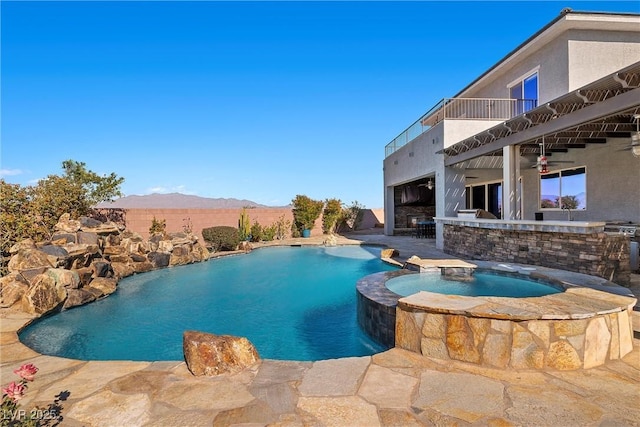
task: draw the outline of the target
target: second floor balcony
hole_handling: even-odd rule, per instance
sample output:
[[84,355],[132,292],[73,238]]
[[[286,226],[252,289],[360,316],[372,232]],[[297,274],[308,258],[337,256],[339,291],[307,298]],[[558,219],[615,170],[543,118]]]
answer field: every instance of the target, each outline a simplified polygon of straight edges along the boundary
[[399,135],[385,146],[385,157],[387,157],[443,120],[475,120],[502,121],[510,119],[537,107],[537,99],[508,99],[486,98],[444,98]]

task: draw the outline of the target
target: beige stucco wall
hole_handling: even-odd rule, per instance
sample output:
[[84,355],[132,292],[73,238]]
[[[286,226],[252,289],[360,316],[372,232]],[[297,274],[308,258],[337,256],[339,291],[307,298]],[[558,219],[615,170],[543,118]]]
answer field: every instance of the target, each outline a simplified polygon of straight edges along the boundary
[[574,90],[625,67],[640,61],[640,23],[638,32],[616,32],[612,33],[599,31],[571,31],[568,43],[568,91]]

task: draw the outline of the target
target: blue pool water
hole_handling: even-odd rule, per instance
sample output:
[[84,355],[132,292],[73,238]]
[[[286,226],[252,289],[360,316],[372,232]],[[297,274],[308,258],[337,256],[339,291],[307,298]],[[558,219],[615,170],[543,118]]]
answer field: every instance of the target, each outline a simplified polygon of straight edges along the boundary
[[117,292],[102,300],[47,317],[26,328],[19,336],[22,342],[40,353],[87,360],[183,360],[182,335],[184,330],[195,330],[217,334],[245,336],[255,345],[261,357],[285,360],[315,360],[372,354],[385,350],[365,335],[357,326],[355,285],[359,278],[377,272],[395,269],[379,261],[380,248],[343,246],[326,248],[308,247],[282,247],[256,250],[246,255],[223,258],[197,264],[160,270],[133,276],[120,281]]
[[386,282],[386,287],[393,292],[402,296],[407,296],[422,291],[453,295],[474,296],[490,296],[520,298],[525,297],[535,297],[558,293],[562,291],[550,285],[506,275],[501,275],[478,272],[474,273],[470,281],[457,281],[445,279],[439,273],[424,273],[407,275],[391,279]]

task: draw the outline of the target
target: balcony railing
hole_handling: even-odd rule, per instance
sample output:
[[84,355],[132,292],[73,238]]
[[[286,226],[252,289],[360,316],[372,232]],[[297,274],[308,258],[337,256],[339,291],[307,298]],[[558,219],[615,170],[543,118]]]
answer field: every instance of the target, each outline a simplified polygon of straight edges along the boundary
[[504,121],[537,107],[537,99],[507,99],[485,98],[445,98],[438,103],[393,140],[385,146],[385,158],[431,128],[442,120],[481,120]]

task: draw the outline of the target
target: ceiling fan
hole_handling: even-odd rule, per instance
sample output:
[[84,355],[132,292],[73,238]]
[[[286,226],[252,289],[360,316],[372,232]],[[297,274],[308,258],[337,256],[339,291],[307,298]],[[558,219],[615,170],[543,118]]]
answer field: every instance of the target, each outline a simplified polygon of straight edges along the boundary
[[636,131],[631,134],[631,144],[628,145],[621,150],[617,151],[631,151],[635,157],[640,157],[640,114],[635,114],[633,117],[636,124]]
[[564,163],[575,163],[571,160],[556,160],[550,161],[546,156],[545,150],[544,135],[542,141],[539,145],[540,149],[540,154],[537,156],[535,164],[533,164],[529,167],[533,168],[537,168],[540,173],[544,174],[549,172],[548,167],[551,166]]
[[434,184],[432,180],[429,178],[430,179],[426,182],[428,183],[422,183],[417,185],[418,187],[422,186],[427,187],[427,189],[431,190],[434,188]]

